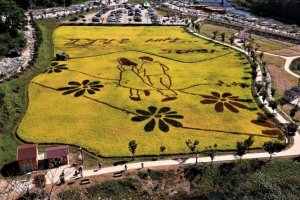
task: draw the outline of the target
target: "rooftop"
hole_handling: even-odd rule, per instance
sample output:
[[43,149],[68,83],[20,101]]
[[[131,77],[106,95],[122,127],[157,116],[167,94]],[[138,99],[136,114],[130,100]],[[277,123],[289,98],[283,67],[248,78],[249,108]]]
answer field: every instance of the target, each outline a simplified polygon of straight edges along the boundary
[[24,145],[20,145],[17,150],[17,160],[23,160],[32,159],[36,159],[37,157],[37,144],[22,144]]
[[67,156],[69,152],[69,146],[67,145],[60,145],[62,146],[50,147],[46,149],[45,158],[56,158],[60,157]]

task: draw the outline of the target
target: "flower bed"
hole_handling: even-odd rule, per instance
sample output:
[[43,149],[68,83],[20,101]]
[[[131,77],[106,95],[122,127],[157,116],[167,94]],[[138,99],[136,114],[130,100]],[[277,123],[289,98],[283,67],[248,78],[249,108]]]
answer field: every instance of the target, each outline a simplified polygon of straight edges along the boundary
[[[19,136],[26,141],[42,143],[64,143],[82,146],[103,156],[129,156],[128,142],[134,138],[138,144],[137,155],[152,155],[159,154],[159,148],[162,144],[167,147],[165,153],[173,154],[189,152],[185,144],[186,139],[200,140],[200,149],[216,143],[220,149],[225,150],[234,149],[237,141],[243,141],[251,135],[255,136],[254,147],[260,147],[264,142],[283,138],[281,132],[272,126],[266,126],[256,120],[261,112],[253,100],[250,87],[251,83],[250,66],[243,56],[234,51],[192,36],[186,33],[179,27],[100,27],[64,26],[57,29],[54,35],[54,39],[56,52],[67,52],[71,59],[63,62],[53,62],[45,72],[34,79],[29,88],[29,107],[17,131]],[[180,54],[175,53],[177,49],[185,50]],[[191,51],[195,49],[205,49],[208,51]]]

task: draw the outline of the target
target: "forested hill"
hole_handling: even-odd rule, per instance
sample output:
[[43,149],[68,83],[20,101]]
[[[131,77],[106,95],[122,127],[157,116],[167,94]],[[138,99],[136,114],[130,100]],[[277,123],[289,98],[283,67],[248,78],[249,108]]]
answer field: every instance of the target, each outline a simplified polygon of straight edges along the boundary
[[[75,4],[87,1],[85,0],[29,0],[14,0],[18,5],[24,9],[27,9],[31,7],[34,9],[41,8],[59,7],[60,6],[70,6],[71,4]],[[30,4],[31,2],[31,6]]]
[[26,21],[24,13],[24,10],[19,7],[14,1],[10,0],[0,0],[0,57],[7,54],[9,50],[10,49],[14,47],[24,47],[26,44],[26,40],[24,39],[23,30],[25,29]]
[[300,21],[300,0],[231,0],[232,3],[239,6],[243,7],[248,8],[254,12],[257,13],[265,13],[292,20],[298,22],[299,25]]

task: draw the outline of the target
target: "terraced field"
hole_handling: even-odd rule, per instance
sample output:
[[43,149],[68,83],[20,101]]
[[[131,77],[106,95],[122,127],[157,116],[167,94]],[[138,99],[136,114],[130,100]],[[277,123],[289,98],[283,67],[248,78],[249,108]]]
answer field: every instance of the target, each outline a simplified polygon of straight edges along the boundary
[[250,67],[245,57],[234,51],[187,34],[181,27],[164,27],[136,26],[132,27],[104,26],[62,26],[55,31],[54,36],[55,52],[67,52],[71,58],[65,62],[59,62],[53,61],[45,73],[38,75],[31,83],[29,89],[29,107],[18,129],[17,134],[26,141],[41,143],[64,143],[82,146],[103,156],[130,156],[127,145],[130,140],[134,139],[138,142],[137,155],[152,155],[159,154],[159,148],[162,144],[167,147],[165,153],[185,153],[189,152],[184,141],[188,139],[200,141],[200,150],[209,145],[217,144],[220,149],[225,150],[234,149],[237,141],[243,141],[251,135],[255,136],[254,147],[260,147],[265,141],[281,139],[281,133],[272,122],[259,122],[258,118],[262,119],[262,112],[253,101],[250,86],[251,82]]

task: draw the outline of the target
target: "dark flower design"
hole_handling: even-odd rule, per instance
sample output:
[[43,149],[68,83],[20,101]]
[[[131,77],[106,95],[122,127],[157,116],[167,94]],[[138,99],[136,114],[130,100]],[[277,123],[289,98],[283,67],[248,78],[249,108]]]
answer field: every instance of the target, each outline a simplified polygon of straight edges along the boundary
[[56,62],[52,62],[50,66],[43,72],[46,73],[50,73],[48,74],[55,72],[55,73],[59,73],[63,71],[63,70],[67,70],[68,68],[67,69],[66,64],[60,64]]
[[224,106],[232,112],[234,113],[238,113],[240,111],[236,108],[247,109],[248,109],[248,107],[238,102],[242,102],[246,100],[241,99],[240,100],[238,96],[232,96],[232,94],[230,93],[223,93],[221,96],[219,93],[215,92],[211,92],[212,95],[199,95],[207,99],[200,101],[200,103],[205,104],[215,104],[215,110],[218,112],[223,112],[224,110]]
[[181,115],[178,115],[176,111],[171,111],[171,108],[167,107],[164,107],[158,110],[155,106],[152,106],[148,107],[148,110],[136,110],[136,113],[138,113],[138,116],[132,117],[132,121],[136,122],[140,122],[145,120],[149,120],[147,124],[145,125],[144,130],[147,132],[153,131],[158,120],[158,126],[160,130],[164,132],[168,132],[169,130],[169,125],[176,127],[182,127],[182,124],[174,119],[180,119],[185,118]]
[[96,81],[90,82],[89,80],[85,80],[81,82],[83,83],[72,81],[68,83],[71,86],[59,88],[58,90],[61,91],[66,91],[62,94],[65,95],[66,95],[70,94],[75,93],[74,96],[77,97],[82,96],[86,91],[90,94],[92,95],[95,94],[96,91],[100,91],[100,88],[104,87],[104,86],[100,84],[100,81]]

